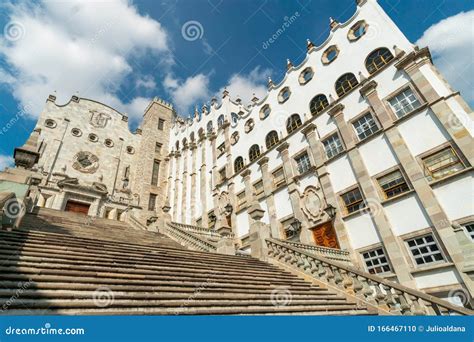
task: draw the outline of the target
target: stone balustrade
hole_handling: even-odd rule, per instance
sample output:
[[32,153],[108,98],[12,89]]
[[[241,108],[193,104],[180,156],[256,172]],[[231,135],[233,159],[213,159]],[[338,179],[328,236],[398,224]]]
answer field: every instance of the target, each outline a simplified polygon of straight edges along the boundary
[[202,237],[192,233],[188,230],[183,229],[175,223],[169,223],[165,225],[163,232],[164,233],[179,243],[193,250],[199,251],[212,252],[217,252],[217,246],[213,243],[209,241]]
[[176,227],[189,232],[207,237],[212,239],[213,240],[217,240],[221,238],[221,235],[217,232],[203,227],[195,226],[177,222],[172,222],[168,223],[173,227]]
[[319,246],[311,245],[295,242],[285,240],[281,240],[281,242],[292,247],[294,247],[312,254],[319,255],[329,259],[347,263],[351,264],[350,255],[348,251],[332,248]]
[[387,280],[317,254],[312,254],[283,242],[270,238],[266,238],[267,252],[269,257],[291,269],[295,269],[307,275],[329,287],[363,302],[379,314],[398,315],[473,315],[474,311],[455,305],[438,298]]
[[139,220],[132,215],[130,214],[128,215],[126,220],[129,225],[133,227],[132,228],[139,230],[148,230],[143,224],[138,221]]

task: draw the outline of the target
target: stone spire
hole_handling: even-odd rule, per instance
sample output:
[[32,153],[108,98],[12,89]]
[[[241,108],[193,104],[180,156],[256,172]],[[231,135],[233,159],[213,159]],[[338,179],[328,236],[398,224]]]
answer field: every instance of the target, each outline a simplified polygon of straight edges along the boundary
[[272,88],[274,84],[271,78],[272,77],[268,77],[268,80],[267,85],[270,90],[271,86]]
[[39,129],[34,129],[34,130],[26,142],[22,147],[15,148],[14,153],[14,158],[16,166],[21,168],[30,169],[36,164],[39,158],[38,147],[38,140],[41,130]]
[[309,51],[315,47],[314,43],[309,39],[307,39],[307,50]]
[[227,89],[225,87],[222,94],[223,99],[224,98],[225,98],[229,96],[229,93]]
[[291,63],[290,59],[287,59],[287,70],[290,70],[293,66],[292,61]]
[[338,26],[339,22],[332,17],[329,18],[330,24],[330,29],[332,30],[336,28]]

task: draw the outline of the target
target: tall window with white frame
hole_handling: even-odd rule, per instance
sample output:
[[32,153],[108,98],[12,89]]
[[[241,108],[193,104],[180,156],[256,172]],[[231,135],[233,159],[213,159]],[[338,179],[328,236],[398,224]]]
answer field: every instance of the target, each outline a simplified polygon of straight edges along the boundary
[[421,105],[418,99],[411,88],[407,88],[389,99],[389,103],[397,117],[400,118],[411,112],[417,108],[421,106]]
[[308,171],[311,167],[311,163],[308,155],[306,152],[296,157],[295,160],[297,164],[297,167],[299,174],[303,174]]
[[367,271],[372,274],[386,273],[391,271],[391,268],[383,248],[379,247],[374,249],[363,252],[362,255],[367,268]]
[[330,159],[336,156],[345,150],[344,149],[344,148],[338,134],[336,133],[335,133],[323,141],[323,145],[328,159]]
[[369,137],[378,131],[379,131],[379,128],[376,122],[371,113],[367,113],[361,117],[353,122],[353,125],[359,139],[361,141]]
[[423,236],[410,239],[406,241],[410,251],[415,261],[418,266],[432,263],[443,262],[444,258],[442,253],[439,247],[432,234],[428,234]]

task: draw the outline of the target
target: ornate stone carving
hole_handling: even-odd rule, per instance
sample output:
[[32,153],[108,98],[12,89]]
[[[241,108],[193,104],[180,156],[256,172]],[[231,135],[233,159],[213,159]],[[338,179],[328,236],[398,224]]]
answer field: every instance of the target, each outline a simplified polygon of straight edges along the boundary
[[99,158],[95,155],[89,152],[85,151],[81,151],[76,154],[73,159],[73,163],[72,165],[74,169],[79,171],[83,173],[87,173],[92,174],[96,172],[99,166]]
[[91,112],[90,124],[95,127],[98,128],[102,128],[106,127],[107,124],[111,117],[109,114],[104,113],[93,110],[89,112]]
[[318,193],[320,189],[313,186],[308,186],[303,193],[301,197],[302,199],[302,210],[305,216],[311,221],[315,222],[320,220],[324,214],[325,201],[324,200],[322,194]]

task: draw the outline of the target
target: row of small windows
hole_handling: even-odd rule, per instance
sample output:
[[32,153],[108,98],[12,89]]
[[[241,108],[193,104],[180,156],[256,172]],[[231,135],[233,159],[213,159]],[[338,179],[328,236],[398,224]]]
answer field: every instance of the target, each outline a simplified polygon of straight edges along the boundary
[[[366,59],[365,65],[369,73],[372,74],[379,70],[393,60],[393,54],[386,48],[378,48],[368,55]],[[359,83],[356,77],[353,73],[345,73],[336,80],[335,85],[335,89],[339,98],[350,92],[353,88],[357,87]],[[311,100],[309,105],[311,114],[315,115],[323,111],[330,104],[325,94],[318,94]],[[288,87],[284,87],[280,92],[278,96],[279,103],[283,103],[287,101],[291,95],[291,91]],[[300,78],[307,82],[313,77],[313,70],[309,67],[302,71]],[[266,119],[271,113],[271,108],[269,104],[265,104],[260,111],[260,119]],[[217,122],[218,128],[220,128],[224,125],[225,119],[223,114],[218,117]],[[209,121],[206,127],[207,133],[211,133],[213,130],[213,122]],[[231,113],[231,119],[233,124],[237,123],[239,116],[235,113]],[[337,54],[329,54],[328,57],[336,58]],[[203,136],[202,127],[199,132],[199,137]],[[294,128],[290,128],[291,132]]]

